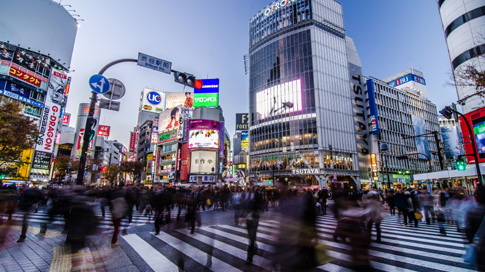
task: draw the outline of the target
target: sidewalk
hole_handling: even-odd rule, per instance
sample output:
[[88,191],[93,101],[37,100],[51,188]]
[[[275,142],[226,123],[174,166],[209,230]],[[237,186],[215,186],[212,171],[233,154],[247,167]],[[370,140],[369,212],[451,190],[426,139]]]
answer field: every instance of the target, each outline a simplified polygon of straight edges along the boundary
[[[28,230],[27,237],[23,243],[16,242],[20,234],[21,227],[17,225],[12,226],[9,230],[4,243],[0,245],[0,271],[72,271],[71,259],[80,260],[73,268],[73,271],[124,271],[131,272],[139,271],[121,247],[112,249],[110,245],[112,231],[105,232],[100,234],[89,236],[87,243],[88,247],[83,249],[75,256],[71,256],[69,247],[65,245],[66,235],[57,230],[48,230],[45,236],[36,235],[40,229],[34,224]],[[5,231],[6,226],[0,226],[0,231]]]

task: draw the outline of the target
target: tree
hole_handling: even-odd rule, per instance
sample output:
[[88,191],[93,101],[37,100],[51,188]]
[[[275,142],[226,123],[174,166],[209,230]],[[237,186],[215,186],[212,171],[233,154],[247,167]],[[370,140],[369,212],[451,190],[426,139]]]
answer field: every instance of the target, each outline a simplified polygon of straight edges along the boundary
[[[468,65],[464,67],[461,67],[455,71],[454,75],[455,79],[456,86],[467,87],[471,87],[475,88],[476,92],[470,95],[461,98],[458,102],[459,104],[464,105],[467,99],[473,96],[478,95],[485,98],[485,69],[483,72],[476,67],[479,67],[478,62],[474,62],[478,65]],[[484,58],[485,56],[484,54],[478,58]]]
[[21,110],[18,103],[6,103],[0,106],[0,174],[6,176],[16,176],[21,165],[30,163],[31,157],[23,161],[21,156],[23,151],[34,147],[35,142],[39,135],[36,123],[28,117],[21,114]]
[[131,174],[133,178],[138,177],[144,169],[145,165],[143,162],[137,161],[125,161],[127,162],[122,162],[120,166],[122,172],[127,172]]
[[103,175],[110,183],[111,184],[116,180],[118,176],[121,171],[121,167],[117,164],[111,164],[105,168],[106,170],[107,171],[103,172]]

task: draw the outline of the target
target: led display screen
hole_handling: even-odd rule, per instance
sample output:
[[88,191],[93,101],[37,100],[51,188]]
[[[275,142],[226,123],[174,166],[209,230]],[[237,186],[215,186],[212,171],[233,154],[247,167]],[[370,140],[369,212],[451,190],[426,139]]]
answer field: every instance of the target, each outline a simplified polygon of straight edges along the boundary
[[188,138],[189,145],[189,149],[202,148],[219,149],[219,143],[220,123],[216,121],[204,120],[191,120],[189,130],[189,140]]
[[472,120],[473,126],[473,131],[475,135],[475,138],[478,151],[480,159],[485,157],[485,117],[482,117],[477,119]]
[[216,160],[217,153],[212,151],[195,151],[190,153],[190,173],[193,174],[209,174],[214,173],[218,169],[216,168],[217,158]]
[[300,79],[274,86],[256,93],[256,110],[259,121],[270,117],[278,116],[284,114],[302,111],[303,107],[302,104],[301,83]]

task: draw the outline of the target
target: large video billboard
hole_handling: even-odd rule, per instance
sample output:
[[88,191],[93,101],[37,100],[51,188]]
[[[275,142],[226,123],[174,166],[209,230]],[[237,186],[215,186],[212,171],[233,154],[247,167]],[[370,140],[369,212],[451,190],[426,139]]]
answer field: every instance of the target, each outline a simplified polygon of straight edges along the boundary
[[217,152],[213,151],[192,151],[190,154],[190,174],[207,174],[216,173],[217,167],[216,168],[217,158]]
[[188,141],[189,145],[189,149],[194,149],[198,148],[200,149],[204,148],[211,149],[219,149],[219,145],[220,137],[219,135],[220,131],[220,123],[216,121],[206,120],[191,120],[189,128],[189,137]]
[[461,116],[460,119],[460,123],[461,129],[463,136],[466,154],[472,155],[467,157],[468,163],[476,163],[473,155],[474,151],[471,142],[471,137],[474,137],[478,151],[478,157],[479,163],[485,162],[485,131],[484,127],[485,123],[485,108],[480,109],[464,115],[471,127],[473,136],[471,135],[465,122]]
[[[418,137],[415,137],[415,140],[417,151],[418,152],[422,154],[418,154],[418,158],[423,159],[431,159],[431,155],[429,149],[429,144],[427,138],[427,136],[422,136]],[[414,129],[415,136],[426,134],[425,122],[423,118],[416,116],[412,116],[413,125]]]
[[160,134],[169,131],[174,130],[178,130],[180,123],[179,125],[182,110],[182,106],[180,104],[179,106],[169,109],[166,110],[160,113],[159,117],[158,126],[158,131]]
[[256,110],[259,120],[284,114],[302,111],[303,107],[302,102],[301,80],[300,79],[274,86],[256,93]]

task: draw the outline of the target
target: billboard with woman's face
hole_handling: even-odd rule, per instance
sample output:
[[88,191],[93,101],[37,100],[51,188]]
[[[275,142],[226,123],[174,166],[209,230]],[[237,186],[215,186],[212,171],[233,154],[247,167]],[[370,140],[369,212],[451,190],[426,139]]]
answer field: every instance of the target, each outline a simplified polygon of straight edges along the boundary
[[176,130],[179,128],[179,124],[182,110],[182,106],[180,104],[179,106],[169,109],[166,110],[160,113],[159,118],[158,128],[159,134],[160,134],[167,131]]

